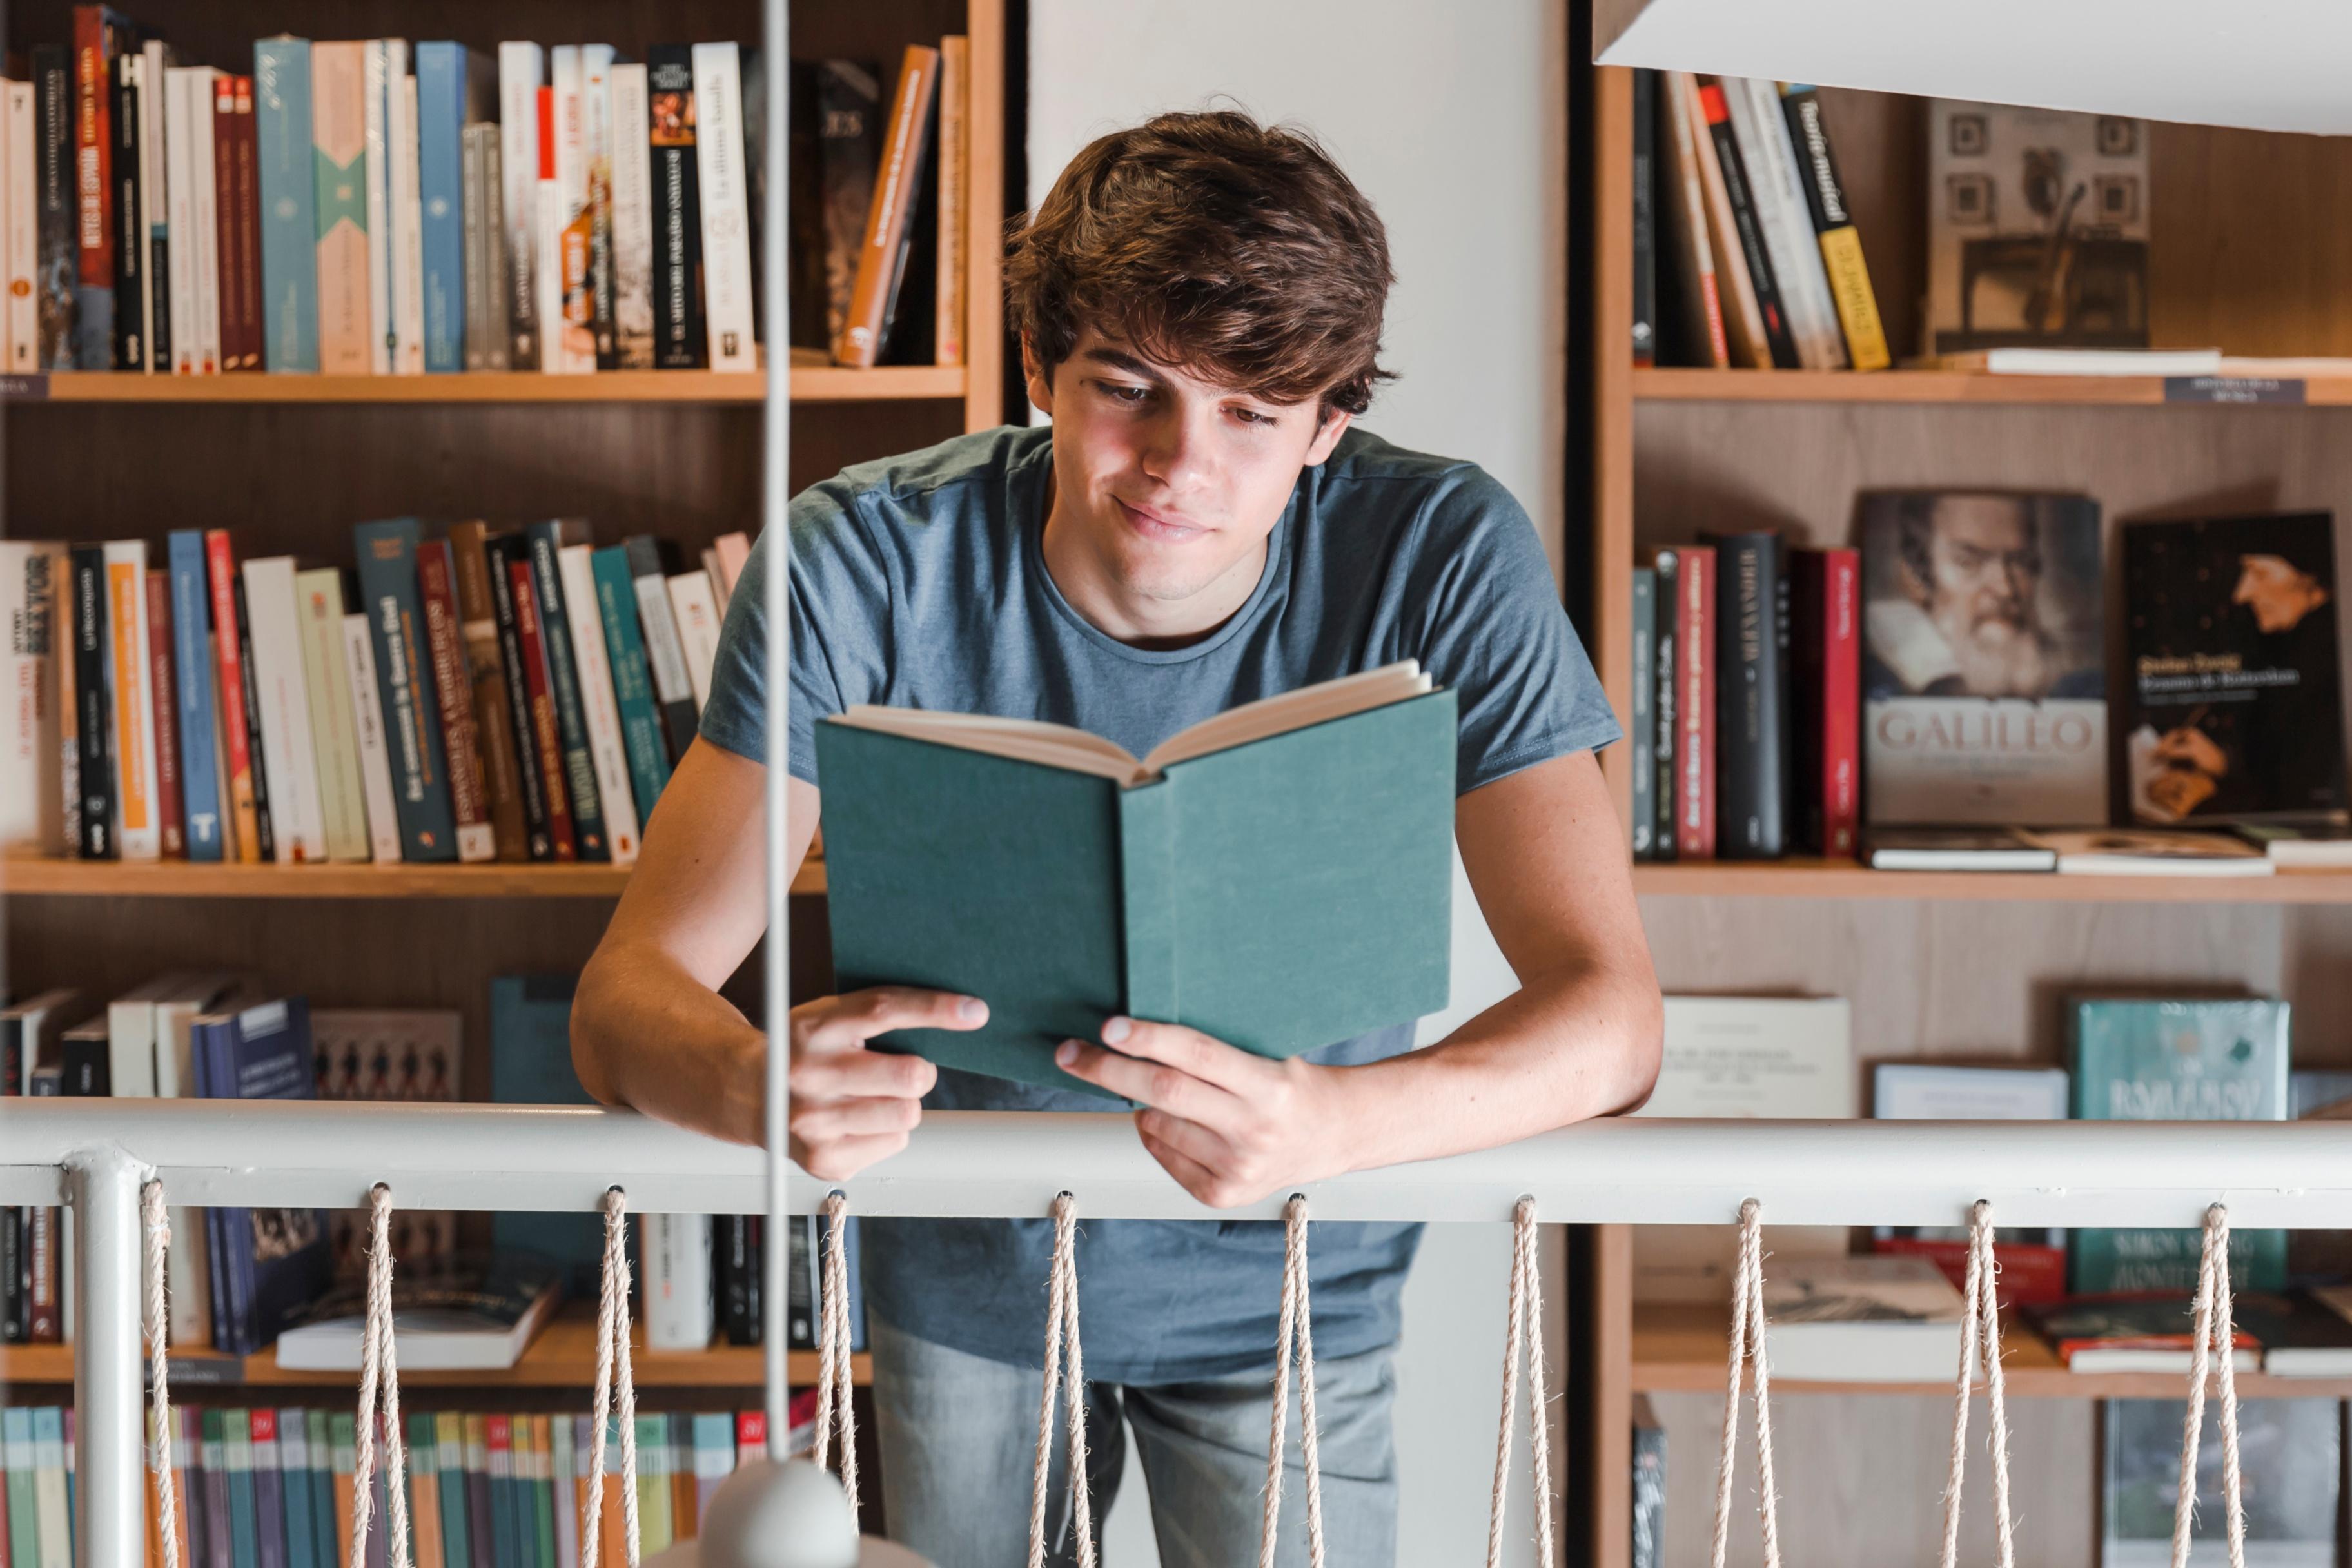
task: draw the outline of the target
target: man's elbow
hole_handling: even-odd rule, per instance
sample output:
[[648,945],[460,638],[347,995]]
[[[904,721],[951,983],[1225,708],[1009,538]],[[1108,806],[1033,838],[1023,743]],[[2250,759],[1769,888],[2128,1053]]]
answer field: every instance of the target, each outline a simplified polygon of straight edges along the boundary
[[582,973],[574,994],[568,1031],[572,1063],[582,1088],[600,1104],[619,1107],[626,1103],[613,1079],[600,1039],[598,1026],[604,1010],[599,1003],[614,963],[606,951],[600,947]]
[[1640,1110],[1653,1093],[1662,1068],[1664,1030],[1663,999],[1654,981],[1646,981],[1633,988],[1622,1061],[1624,1097],[1615,1114],[1631,1114]]

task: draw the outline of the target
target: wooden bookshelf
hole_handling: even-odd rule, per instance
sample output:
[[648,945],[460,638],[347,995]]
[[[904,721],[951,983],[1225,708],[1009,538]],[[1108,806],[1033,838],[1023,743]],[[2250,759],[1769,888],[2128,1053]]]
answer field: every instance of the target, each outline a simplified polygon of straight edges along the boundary
[[[58,858],[14,858],[0,861],[0,893],[89,898],[227,898],[426,900],[452,899],[614,899],[627,883],[629,868],[605,865],[488,863],[476,864],[320,864],[299,866],[76,860]],[[824,862],[814,858],[802,867],[792,886],[794,895],[823,895],[826,887]]]
[[[0,396],[10,402],[184,405],[380,404],[464,405],[671,404],[758,405],[766,396],[766,375],[701,371],[620,371],[576,375],[491,372],[413,376],[260,374],[179,376],[107,372],[54,373],[45,376],[0,377]],[[966,395],[967,373],[961,366],[887,366],[866,369],[794,365],[790,378],[794,403],[855,403],[904,400],[961,401]]]
[[[2211,398],[2168,402],[2165,378],[2157,376],[2052,376],[1925,370],[1893,370],[1876,373],[1691,368],[1636,367],[1631,372],[1633,398],[1641,403],[1880,404],[1964,404],[2132,407],[2169,406],[2185,412],[2216,405]],[[2303,406],[2352,406],[2352,376],[2300,378]]]
[[2191,904],[2352,904],[2352,871],[2284,871],[2268,876],[2228,878],[2062,875],[2052,873],[1914,872],[1876,870],[1852,861],[1798,857],[1775,861],[1640,863],[1633,867],[1634,888],[1639,894],[1698,898],[1763,898],[1948,900],[2068,903]]

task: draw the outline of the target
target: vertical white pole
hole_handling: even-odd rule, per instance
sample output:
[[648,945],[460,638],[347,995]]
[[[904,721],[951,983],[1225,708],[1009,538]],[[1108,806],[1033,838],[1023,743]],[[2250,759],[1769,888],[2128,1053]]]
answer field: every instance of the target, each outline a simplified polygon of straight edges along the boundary
[[77,1220],[79,1282],[76,1315],[76,1464],[80,1557],[87,1568],[113,1568],[143,1559],[141,1255],[139,1220],[140,1168],[121,1150],[106,1149],[81,1155],[71,1166],[70,1194]]
[[762,430],[762,530],[765,536],[766,830],[768,919],[763,970],[768,1039],[766,1105],[767,1193],[762,1317],[767,1422],[772,1454],[782,1457],[789,1437],[787,1278],[790,1251],[787,1205],[790,1038],[789,895],[793,870],[788,826],[791,551],[787,517],[789,495],[790,363],[787,290],[789,227],[788,148],[790,72],[788,0],[763,0],[763,68],[765,77],[763,308],[768,377]]

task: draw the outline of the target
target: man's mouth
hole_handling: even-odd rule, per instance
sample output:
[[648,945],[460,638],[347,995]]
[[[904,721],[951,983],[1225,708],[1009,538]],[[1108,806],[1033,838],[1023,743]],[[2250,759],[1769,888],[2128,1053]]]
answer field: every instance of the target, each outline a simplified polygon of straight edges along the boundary
[[1146,538],[1165,542],[1183,542],[1198,538],[1208,530],[1135,505],[1115,496],[1114,500],[1131,529]]

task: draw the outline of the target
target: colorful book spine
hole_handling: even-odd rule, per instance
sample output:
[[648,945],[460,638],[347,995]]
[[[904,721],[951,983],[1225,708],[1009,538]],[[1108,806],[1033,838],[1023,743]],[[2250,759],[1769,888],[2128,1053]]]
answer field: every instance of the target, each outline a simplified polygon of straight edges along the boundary
[[[159,374],[172,369],[178,339],[193,331],[190,318],[180,317],[171,301],[172,251],[187,246],[193,226],[179,226],[175,234],[168,220],[168,153],[171,144],[194,142],[187,101],[197,94],[185,78],[175,97],[171,85],[173,72],[194,68],[166,64],[173,57],[160,37],[150,37],[142,44],[138,96],[135,205],[131,205],[131,183],[124,182],[126,217],[123,246],[139,253],[142,319],[146,322],[145,369]],[[205,140],[204,183],[209,183],[209,139]]]
[[1812,854],[1848,858],[1857,852],[1860,812],[1860,561],[1857,550],[1841,549],[1795,551],[1791,556],[1792,688],[1796,735],[1794,816],[1801,844]]
[[74,150],[72,157],[77,201],[77,284],[75,299],[75,366],[84,370],[109,370],[115,366],[115,259],[113,100],[114,62],[130,27],[121,15],[101,5],[77,5],[74,10]]
[[1807,210],[1785,121],[1780,111],[1777,84],[1763,79],[1725,78],[1720,80],[1759,235],[1768,255],[1784,317],[1802,369],[1832,370],[1847,368],[1847,357]]
[[467,1482],[467,1523],[468,1560],[477,1568],[498,1568],[500,1560],[497,1555],[499,1541],[493,1527],[493,1508],[489,1483],[487,1415],[467,1415],[462,1417]]
[[653,225],[650,143],[648,138],[648,67],[624,63],[612,67],[610,79],[612,142],[611,207],[611,276],[615,369],[654,368]]
[[503,680],[507,724],[513,742],[523,837],[530,860],[545,861],[556,858],[548,800],[551,788],[561,790],[561,770],[551,779],[541,766],[532,712],[530,680],[525,667],[513,569],[520,563],[528,582],[527,548],[517,535],[485,537],[483,546],[486,573],[499,640],[499,668]]
[[223,74],[216,77],[213,124],[215,156],[215,197],[220,369],[230,374],[259,371],[264,363],[264,322],[257,140],[252,78]]
[[223,1448],[234,1568],[260,1568],[259,1522],[254,1478],[250,1419],[243,1410],[225,1411]]
[[652,270],[655,366],[661,369],[695,369],[705,364],[708,352],[702,290],[698,285],[702,263],[694,76],[690,48],[684,46],[659,46],[647,50],[648,136],[651,172]]
[[861,245],[845,326],[835,349],[835,361],[846,365],[871,366],[878,362],[888,340],[900,287],[904,282],[915,224],[915,212],[936,105],[939,50],[911,44],[905,51],[884,137],[881,163]]
[[715,584],[708,569],[696,569],[672,576],[667,584],[698,714],[708,703],[720,624]]
[[370,270],[365,43],[349,41],[314,44],[310,52],[316,202],[314,247],[320,370],[330,374],[366,374],[373,368]]
[[554,860],[569,862],[581,858],[569,797],[569,779],[547,650],[548,637],[539,609],[533,577],[527,553],[518,553],[507,563],[519,644],[519,666],[523,675],[529,707],[529,737],[541,779],[549,835]]
[[639,826],[599,598],[593,573],[591,545],[568,542],[556,552],[563,593],[580,709],[587,735],[597,795],[612,864],[633,865],[638,853]]
[[250,1466],[256,1517],[256,1553],[258,1568],[289,1568],[277,1411],[257,1407],[246,1413],[249,1430]]
[[558,553],[576,528],[554,521],[530,524],[526,530],[535,611],[562,745],[563,783],[581,860],[607,863],[614,858],[604,819],[593,752],[582,698],[568,605]]
[[161,834],[147,591],[147,546],[143,540],[108,542],[104,547],[112,705],[115,808],[119,854],[127,860],[155,860],[161,856]]
[[648,666],[668,742],[672,766],[682,762],[697,733],[697,702],[667,587],[667,563],[663,542],[650,536],[639,535],[627,540],[625,547]]
[[332,1427],[328,1411],[313,1408],[301,1412],[307,1429],[311,1500],[310,1513],[316,1553],[320,1568],[338,1568],[349,1560],[347,1553],[337,1553],[342,1530],[334,1515],[336,1500]]
[[333,1562],[339,1564],[352,1563],[352,1526],[355,1491],[356,1446],[356,1421],[352,1415],[337,1411],[329,1415],[331,1439],[329,1470],[331,1478],[332,1507],[331,1515],[335,1534]]
[[1717,679],[1716,636],[1717,564],[1713,549],[1697,545],[1678,550],[1679,595],[1676,621],[1678,653],[1678,718],[1675,816],[1677,858],[1697,860],[1715,858],[1717,826],[1717,785],[1715,763]]
[[541,328],[541,372],[563,374],[578,368],[567,342],[568,324],[563,317],[565,222],[565,203],[562,182],[556,88],[542,86],[537,95],[539,167],[532,197],[535,308]]
[[184,803],[174,674],[171,574],[166,569],[150,568],[146,573],[146,594],[148,689],[152,708],[157,813],[163,858],[188,859],[184,818]]
[[473,1568],[466,1521],[468,1498],[463,1418],[456,1413],[441,1412],[433,1416],[438,1469],[442,1479],[438,1493],[439,1510],[437,1520],[418,1519],[417,1529],[439,1531],[442,1557],[446,1568]]
[[1634,859],[1644,860],[1654,858],[1655,795],[1654,680],[1652,662],[1655,643],[1657,574],[1649,567],[1633,571],[1631,599],[1633,632],[1632,683],[1629,730],[1632,745],[1632,847]]
[[625,548],[616,546],[593,551],[591,561],[595,603],[601,617],[633,798],[642,826],[649,818],[671,772],[640,628],[633,580]]
[[255,43],[255,123],[259,195],[258,215],[265,365],[272,372],[317,372],[320,368],[319,320],[319,188],[311,86],[312,48],[309,41],[283,36]]
[[614,317],[614,281],[613,255],[614,100],[611,90],[615,52],[610,45],[582,46],[580,118],[584,167],[586,237],[585,282],[593,348],[597,370],[619,369]]
[[297,573],[295,583],[304,676],[320,790],[327,858],[338,861],[365,861],[371,858],[365,787],[362,772],[356,718],[351,704],[349,675],[343,650],[344,607],[339,571],[322,566]]
[[965,363],[964,325],[968,268],[969,125],[971,68],[969,36],[952,35],[941,38],[939,97],[939,149],[936,200],[938,252],[935,268],[934,362],[941,366]]
[[[1728,226],[1719,222],[1727,245],[1735,245],[1769,359],[1758,362],[1781,369],[1799,368],[1801,363],[1791,334],[1754,204],[1752,191],[1731,124],[1727,100],[1719,82],[1704,78],[1698,88],[1698,103],[1711,143],[1713,164],[1723,199],[1717,217],[1728,213]],[[1707,153],[1702,152],[1702,169],[1706,169]]]
[[406,1458],[410,1497],[412,1561],[415,1568],[444,1568],[438,1531],[439,1494],[438,1447],[432,1414],[414,1413],[407,1416]]
[[[550,53],[551,120],[542,123],[542,134],[552,132],[552,164],[559,199],[556,208],[554,272],[558,292],[557,317],[550,347],[561,357],[561,369],[567,374],[589,374],[597,367],[591,275],[592,218],[586,138],[587,46],[556,46]],[[542,150],[542,174],[548,171],[548,154]]]
[[1865,371],[1887,368],[1891,359],[1859,235],[1848,210],[1816,88],[1803,83],[1781,83],[1781,107],[1792,136],[1809,213],[1853,369]]
[[557,1564],[576,1564],[580,1562],[581,1543],[579,1537],[580,1510],[575,1500],[577,1468],[583,1457],[574,1447],[575,1419],[568,1415],[555,1415],[546,1419],[551,1448],[551,1468],[554,1560]]
[[512,1424],[510,1416],[492,1414],[486,1420],[487,1461],[493,1563],[502,1565],[532,1561],[524,1547],[514,1480]]
[[428,373],[455,373],[466,368],[469,300],[465,266],[463,161],[466,128],[471,110],[475,119],[489,84],[489,72],[461,43],[428,40],[416,46],[417,152],[421,208],[423,338],[424,369]]
[[278,1413],[276,1426],[281,1481],[282,1521],[288,1568],[340,1568],[320,1557],[312,1511],[312,1459],[306,1411],[288,1408]]
[[670,1469],[666,1419],[658,1415],[639,1415],[635,1419],[638,1472],[635,1481],[637,1496],[641,1548],[649,1552],[667,1549],[672,1539]]
[[342,628],[346,671],[351,693],[365,803],[371,859],[379,864],[395,864],[403,859],[402,847],[371,626],[366,615],[353,611],[344,616]]
[[251,672],[257,695],[262,744],[262,773],[266,777],[278,863],[314,863],[327,858],[325,823],[305,680],[294,563],[289,555],[247,560],[241,566],[252,650]]
[[225,530],[210,530],[204,534],[205,560],[213,634],[212,651],[220,706],[221,764],[226,773],[231,828],[239,861],[252,864],[266,857],[257,822],[254,770],[246,703],[246,688],[235,603],[238,579],[230,538]]
[[429,660],[416,564],[420,531],[412,518],[356,525],[354,534],[359,588],[372,628],[404,859],[420,862],[448,861],[457,858],[454,818],[447,784],[439,711]]
[[540,165],[538,94],[543,80],[544,55],[541,45],[532,42],[510,41],[499,44],[499,62],[500,146],[499,156],[504,229],[509,267],[506,284],[512,370],[542,369],[538,306],[537,185]]
[[470,698],[485,795],[498,858],[520,861],[530,858],[517,757],[516,736],[509,706],[497,609],[485,545],[486,527],[479,521],[452,524],[448,538],[459,621],[471,683]]
[[426,643],[439,709],[458,858],[467,862],[488,861],[496,856],[496,842],[483,786],[478,742],[454,578],[452,548],[446,540],[421,542],[417,552],[417,571]]

